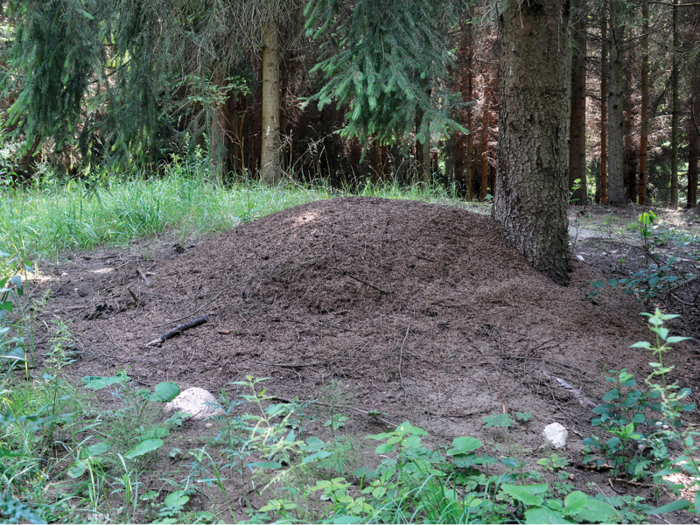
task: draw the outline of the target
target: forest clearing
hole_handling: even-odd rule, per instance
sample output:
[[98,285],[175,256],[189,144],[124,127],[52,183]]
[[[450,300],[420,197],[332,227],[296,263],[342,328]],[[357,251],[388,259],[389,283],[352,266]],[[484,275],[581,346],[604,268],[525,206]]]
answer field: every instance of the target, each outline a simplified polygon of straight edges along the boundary
[[0,521],[15,523],[700,523],[699,389],[700,385],[700,213],[697,194],[700,153],[700,3],[688,0],[10,0],[0,3]]
[[[426,445],[434,450],[460,438],[477,438],[488,455],[515,460],[521,471],[542,471],[540,481],[558,485],[565,493],[593,488],[607,498],[631,496],[608,521],[656,521],[634,497],[662,504],[672,493],[653,495],[653,485],[616,473],[584,464],[583,440],[600,431],[591,424],[593,409],[610,388],[604,377],[624,369],[641,380],[649,374],[650,355],[631,344],[652,339],[643,316],[644,302],[612,289],[590,298],[591,282],[615,278],[645,265],[640,233],[634,226],[638,210],[591,206],[584,217],[572,207],[572,269],[569,287],[561,287],[532,269],[518,252],[507,245],[484,207],[470,211],[449,205],[370,197],[343,197],[300,205],[242,224],[226,232],[188,239],[166,235],[158,241],[139,240],[124,247],[72,253],[41,263],[26,285],[34,304],[36,369],[17,368],[14,375],[37,379],[45,368],[60,369],[60,378],[79,401],[84,423],[96,414],[104,430],[87,443],[109,443],[112,453],[128,454],[147,435],[162,436],[161,446],[138,457],[140,494],[162,493],[166,478],[184,488],[188,504],[169,509],[178,520],[264,521],[275,515],[270,503],[288,481],[250,491],[278,472],[249,466],[253,486],[231,460],[231,422],[255,411],[255,404],[240,403],[239,396],[252,394],[246,378],[268,378],[255,386],[266,391],[262,407],[293,407],[275,419],[284,438],[292,430],[297,440],[318,439],[329,445],[317,468],[301,472],[315,482],[331,472],[353,479],[359,466],[378,467],[368,435],[386,432],[405,421],[427,432]],[[160,383],[175,383],[181,392],[194,386],[213,392],[226,411],[225,416],[171,422],[156,401],[147,404],[133,435],[118,426],[130,424],[139,388],[152,392]],[[697,307],[667,324],[672,333],[696,337],[674,346],[666,361],[675,367],[668,379],[696,391],[700,379]],[[695,214],[659,212],[657,239],[674,231],[696,239],[700,224]],[[108,480],[108,462],[90,466],[107,474],[94,503],[117,508],[126,496]],[[678,301],[666,292],[650,303],[678,311],[698,293],[698,283],[691,282],[675,291]],[[153,506],[141,500],[124,516],[145,521],[168,518],[162,494]],[[569,431],[567,447],[557,452],[545,443],[541,429],[556,421]],[[56,481],[43,496],[59,499],[72,465],[67,463],[51,472]],[[206,315],[206,322],[154,345],[147,344],[175,326]],[[677,252],[672,239],[653,250],[666,260]],[[481,468],[491,475],[508,475],[504,464]],[[309,493],[307,517],[324,503]],[[94,394],[87,394],[86,386],[101,378],[107,382]],[[244,455],[250,465],[262,452],[251,445]],[[542,468],[542,457],[560,461],[559,467]],[[66,439],[61,425],[53,431],[59,443]],[[291,517],[299,513],[296,506],[276,514]],[[195,461],[194,451],[206,451],[208,459]],[[97,521],[113,520],[114,515],[96,514]],[[696,242],[682,253],[693,258]],[[127,375],[129,383],[107,380]],[[686,423],[697,422],[693,411]]]

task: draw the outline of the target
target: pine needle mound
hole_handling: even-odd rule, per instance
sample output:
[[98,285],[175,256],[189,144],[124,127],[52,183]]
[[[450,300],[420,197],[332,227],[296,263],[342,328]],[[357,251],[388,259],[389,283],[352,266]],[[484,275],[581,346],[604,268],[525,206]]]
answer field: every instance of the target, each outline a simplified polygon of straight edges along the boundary
[[[110,287],[99,316],[89,310],[79,322],[81,332],[95,335],[94,354],[112,357],[78,363],[82,375],[108,374],[127,365],[131,376],[146,384],[175,380],[183,389],[195,385],[216,393],[248,375],[273,378],[266,385],[270,392],[285,398],[315,399],[321,387],[334,379],[340,381],[355,407],[382,411],[392,421],[408,420],[432,432],[461,435],[482,427],[481,416],[507,410],[535,413],[538,420],[561,416],[564,405],[590,419],[590,406],[582,407],[581,394],[595,401],[604,391],[603,370],[626,368],[643,374],[649,357],[629,345],[650,338],[640,313],[644,307],[626,295],[608,292],[589,300],[590,281],[601,278],[594,270],[574,259],[569,287],[561,287],[532,269],[517,251],[507,245],[493,219],[446,206],[416,202],[352,197],[311,203],[282,211],[202,241],[180,254],[171,249],[170,258],[157,261],[148,268],[150,287],[135,274],[135,263],[120,268],[102,284]],[[151,349],[143,345],[184,320],[207,314],[211,320]],[[555,378],[561,378],[577,392],[562,387]],[[137,306],[127,290],[140,293]]]

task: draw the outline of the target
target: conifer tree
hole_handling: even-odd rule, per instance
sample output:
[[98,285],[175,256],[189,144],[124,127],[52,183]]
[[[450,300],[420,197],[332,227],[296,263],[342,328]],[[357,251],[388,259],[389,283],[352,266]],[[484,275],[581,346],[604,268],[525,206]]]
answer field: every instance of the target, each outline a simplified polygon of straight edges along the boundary
[[450,96],[444,88],[448,65],[452,63],[449,41],[445,36],[446,29],[452,21],[452,4],[446,0],[359,0],[351,6],[335,0],[312,0],[306,8],[308,35],[318,38],[324,35],[327,39],[324,45],[326,56],[312,71],[323,73],[323,86],[313,98],[321,108],[334,101],[340,106],[348,104],[347,123],[341,133],[346,138],[356,137],[362,142],[376,141],[382,144],[394,144],[406,138],[417,123],[416,139],[419,144],[428,144],[432,132],[448,129],[464,129],[448,115]]

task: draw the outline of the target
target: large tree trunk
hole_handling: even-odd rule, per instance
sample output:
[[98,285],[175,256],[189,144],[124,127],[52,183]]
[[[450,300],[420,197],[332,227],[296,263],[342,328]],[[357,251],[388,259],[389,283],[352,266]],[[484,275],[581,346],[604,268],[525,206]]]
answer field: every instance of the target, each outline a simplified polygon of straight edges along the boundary
[[649,27],[649,9],[647,1],[643,0],[642,5],[642,15],[643,21],[641,45],[642,49],[641,80],[641,126],[640,143],[639,166],[638,199],[639,204],[643,206],[646,205],[647,158],[648,136],[648,110],[649,88],[649,41],[648,37]]
[[608,188],[607,198],[610,204],[621,205],[625,203],[624,182],[624,130],[623,107],[624,75],[624,42],[625,26],[622,18],[624,11],[624,0],[610,0],[610,60],[608,105],[609,149],[608,153],[609,169],[607,184]]
[[576,205],[587,205],[586,164],[586,49],[587,44],[586,37],[586,6],[584,1],[576,1],[575,6],[575,17],[572,62],[572,73],[570,151],[569,186],[571,190],[578,179],[580,185],[579,189],[574,192],[571,197]]
[[607,34],[608,22],[607,1],[604,0],[601,11],[601,38],[602,42],[601,57],[601,110],[600,133],[600,175],[599,179],[600,191],[600,203],[607,203],[607,127],[608,105],[608,45]]
[[671,147],[672,151],[671,166],[670,207],[675,210],[678,206],[678,158],[679,136],[679,78],[680,72],[679,64],[680,42],[678,24],[678,0],[673,0],[673,41],[672,86],[672,128]]
[[689,130],[689,143],[688,152],[689,156],[688,165],[688,196],[687,207],[691,208],[695,206],[697,202],[698,176],[698,165],[700,150],[700,137],[692,124]]
[[695,206],[697,202],[698,178],[698,166],[700,151],[700,64],[700,59],[695,59],[694,73],[691,84],[690,108],[691,112],[689,117],[688,128],[689,147],[688,150],[689,155],[688,170],[688,198],[687,207],[691,208]]
[[262,181],[270,185],[278,183],[282,177],[282,153],[280,133],[281,112],[280,107],[280,66],[278,26],[272,23],[266,23],[263,30],[262,79],[262,121],[261,174]]
[[568,149],[570,98],[570,60],[568,40],[569,4],[568,0],[533,0],[521,3],[516,0],[509,0],[499,20],[500,61],[499,133],[496,182],[492,215],[502,226],[504,235],[525,257],[532,266],[560,284],[568,284],[568,220],[567,216],[569,157]]

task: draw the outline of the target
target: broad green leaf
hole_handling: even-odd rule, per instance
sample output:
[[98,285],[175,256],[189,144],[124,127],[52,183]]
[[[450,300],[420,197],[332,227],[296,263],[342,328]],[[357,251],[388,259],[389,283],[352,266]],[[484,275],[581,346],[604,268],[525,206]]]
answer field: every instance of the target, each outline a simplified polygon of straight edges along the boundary
[[481,441],[475,438],[467,436],[459,437],[453,440],[452,445],[454,448],[448,450],[447,454],[454,456],[460,454],[466,454],[475,450],[479,448],[483,445]]
[[562,513],[546,507],[537,507],[526,510],[525,514],[525,523],[530,524],[563,524],[576,523],[573,521],[567,520]]
[[80,379],[85,385],[86,389],[100,390],[113,384],[124,383],[130,379],[123,371],[114,376],[109,377],[93,376],[87,376]]
[[502,491],[528,506],[541,506],[545,500],[537,494],[545,493],[548,489],[548,484],[525,485],[521,486],[516,485],[504,484],[500,487]]
[[651,348],[652,345],[648,342],[644,341],[640,341],[630,346],[630,348],[642,348],[647,349]]
[[0,447],[0,457],[25,457],[26,455],[27,454],[13,452],[9,449],[8,448]]
[[147,439],[142,441],[132,450],[126,453],[124,457],[131,459],[144,455],[148,453],[156,450],[165,444],[161,439]]
[[172,382],[161,382],[155,386],[154,392],[160,402],[169,402],[180,394],[180,389],[178,385]]
[[334,454],[332,452],[324,451],[320,451],[305,457],[302,461],[302,463],[308,463],[317,459],[324,459]]
[[566,508],[566,513],[570,515],[574,514],[583,509],[589,497],[584,493],[580,491],[574,491],[567,496],[564,501],[564,504]]
[[76,479],[82,476],[86,469],[86,461],[77,461],[72,467],[68,469],[68,473],[71,478]]
[[155,427],[150,429],[142,434],[141,437],[142,440],[153,439],[161,439],[167,437],[169,434],[169,430],[164,427]]
[[278,469],[282,467],[282,465],[278,462],[255,462],[251,463],[247,463],[246,466],[250,467],[261,468],[274,469]]
[[186,495],[184,490],[178,490],[169,494],[165,499],[164,504],[170,507],[182,507],[188,502],[190,498]]
[[13,362],[21,361],[25,361],[26,357],[23,349],[19,347],[16,347],[11,350],[1,355],[0,354],[0,359],[6,359]]
[[[690,507],[690,502],[684,499],[680,499],[652,510],[647,511],[647,514],[659,514],[677,511]],[[697,494],[696,499],[697,501]]]
[[683,341],[692,339],[693,338],[676,336],[670,336],[672,337],[668,337],[666,341],[669,343],[678,343]]
[[342,525],[359,523],[363,521],[363,517],[355,516],[339,515],[333,517],[329,523],[334,524]]
[[580,511],[571,514],[576,514],[577,520],[589,523],[610,523],[619,521],[619,514],[612,505],[596,499],[588,497],[587,501],[584,506]]
[[98,456],[108,451],[110,447],[110,444],[105,442],[99,442],[88,447],[87,446],[86,452],[89,457]]

